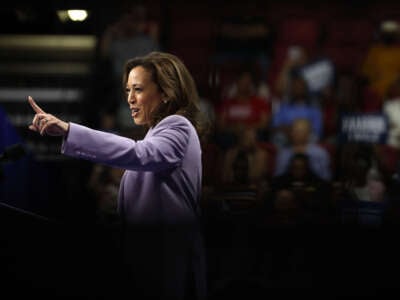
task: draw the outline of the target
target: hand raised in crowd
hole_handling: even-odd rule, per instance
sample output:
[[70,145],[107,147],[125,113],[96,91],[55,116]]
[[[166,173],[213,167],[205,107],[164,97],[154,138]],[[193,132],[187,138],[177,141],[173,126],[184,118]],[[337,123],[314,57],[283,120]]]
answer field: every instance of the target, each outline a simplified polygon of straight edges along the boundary
[[31,125],[28,126],[30,130],[38,132],[42,135],[59,136],[64,136],[67,134],[69,127],[68,123],[61,120],[52,115],[45,112],[38,106],[30,95],[28,98],[29,103],[35,112],[35,116],[34,117]]

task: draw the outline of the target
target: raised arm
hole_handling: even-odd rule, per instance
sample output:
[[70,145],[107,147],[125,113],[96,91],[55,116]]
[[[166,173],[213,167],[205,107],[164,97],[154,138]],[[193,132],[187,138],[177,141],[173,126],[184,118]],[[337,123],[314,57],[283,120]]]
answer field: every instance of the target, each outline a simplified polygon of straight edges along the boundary
[[191,130],[189,121],[182,117],[178,116],[169,116],[159,123],[145,139],[137,142],[131,139],[108,133],[91,129],[74,123],[70,123],[69,132],[62,145],[62,153],[73,157],[86,159],[95,162],[106,164],[112,166],[131,170],[154,171],[158,171],[168,169],[179,165],[186,151]]

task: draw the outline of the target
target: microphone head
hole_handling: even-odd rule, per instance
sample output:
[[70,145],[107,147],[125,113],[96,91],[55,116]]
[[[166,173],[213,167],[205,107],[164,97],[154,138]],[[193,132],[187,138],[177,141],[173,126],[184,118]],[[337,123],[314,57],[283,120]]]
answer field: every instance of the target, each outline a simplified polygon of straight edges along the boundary
[[26,151],[24,147],[20,144],[15,144],[6,148],[2,155],[0,155],[0,161],[15,161],[19,159],[25,155],[26,153]]

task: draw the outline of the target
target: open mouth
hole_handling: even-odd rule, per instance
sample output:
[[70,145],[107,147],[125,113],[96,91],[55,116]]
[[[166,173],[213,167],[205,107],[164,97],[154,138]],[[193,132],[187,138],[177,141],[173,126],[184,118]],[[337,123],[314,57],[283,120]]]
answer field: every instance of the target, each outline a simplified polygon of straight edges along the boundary
[[133,118],[134,117],[137,115],[140,110],[139,108],[134,108],[132,109],[131,110]]

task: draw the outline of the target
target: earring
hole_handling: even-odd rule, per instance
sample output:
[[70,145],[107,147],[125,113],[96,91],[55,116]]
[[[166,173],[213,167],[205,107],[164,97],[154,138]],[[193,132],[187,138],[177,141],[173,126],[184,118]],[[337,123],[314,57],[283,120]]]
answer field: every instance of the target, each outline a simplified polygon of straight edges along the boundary
[[169,103],[168,102],[168,100],[164,99],[163,102],[165,104]]

